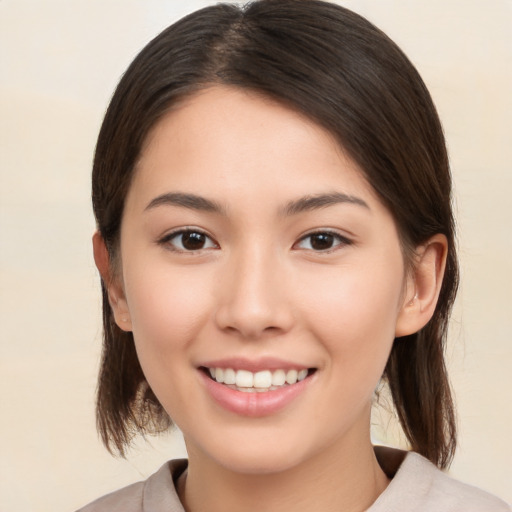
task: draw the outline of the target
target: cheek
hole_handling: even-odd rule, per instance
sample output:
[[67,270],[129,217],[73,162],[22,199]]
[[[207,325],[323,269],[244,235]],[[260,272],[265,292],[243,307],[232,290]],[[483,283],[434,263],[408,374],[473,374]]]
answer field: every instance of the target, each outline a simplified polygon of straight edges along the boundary
[[170,360],[165,356],[185,348],[192,343],[201,329],[208,320],[212,295],[209,285],[210,280],[208,275],[195,269],[191,271],[183,270],[177,271],[164,266],[152,265],[147,271],[132,275],[127,271],[125,275],[125,288],[134,336],[141,361],[149,357],[162,363]]
[[210,279],[201,272],[184,270],[174,271],[167,265],[160,265],[153,264],[140,273],[130,274],[129,267],[125,273],[125,289],[132,323],[132,327],[138,359],[148,383],[169,415],[178,423],[187,409],[190,397],[188,390],[194,385],[191,379],[193,374],[190,370],[192,366],[191,356],[194,351],[190,349],[208,321],[211,306]]
[[323,280],[311,279],[309,299],[304,307],[309,329],[315,332],[318,339],[322,340],[325,349],[329,352],[331,364],[338,367],[346,376],[365,372],[374,375],[377,382],[380,377],[393,342],[402,289],[403,274],[401,265],[380,265],[375,263],[371,265],[360,265],[338,269]]

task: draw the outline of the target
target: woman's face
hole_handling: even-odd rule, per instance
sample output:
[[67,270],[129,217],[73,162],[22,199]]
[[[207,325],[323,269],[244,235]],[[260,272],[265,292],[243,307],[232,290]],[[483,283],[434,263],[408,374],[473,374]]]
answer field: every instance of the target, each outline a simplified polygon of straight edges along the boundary
[[369,416],[373,392],[382,374],[399,322],[407,286],[400,244],[393,218],[376,196],[353,161],[346,156],[327,131],[293,111],[260,96],[225,87],[213,87],[190,98],[160,121],[148,138],[127,197],[121,231],[121,285],[116,318],[122,328],[133,331],[139,360],[152,390],[183,433],[192,455],[240,472],[271,472],[290,468],[315,457],[369,443]]

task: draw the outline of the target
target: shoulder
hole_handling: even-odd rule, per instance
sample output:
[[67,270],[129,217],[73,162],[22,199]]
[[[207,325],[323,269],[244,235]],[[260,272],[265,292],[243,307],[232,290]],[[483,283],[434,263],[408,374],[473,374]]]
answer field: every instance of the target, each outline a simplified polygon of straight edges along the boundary
[[142,512],[142,499],[145,482],[139,482],[126,487],[106,495],[90,503],[84,507],[80,509],[76,512]]
[[431,467],[432,483],[429,494],[429,500],[433,503],[443,503],[447,511],[458,511],[463,506],[465,512],[510,512],[511,509],[509,505],[495,496],[479,488],[466,484],[455,479],[444,473],[427,461]]
[[99,498],[75,512],[143,512],[147,511],[156,512],[164,511],[169,512],[182,512],[183,510],[175,489],[174,482],[185,470],[187,466],[187,461],[183,459],[171,461],[163,465],[159,470],[144,481],[133,484]]
[[493,495],[479,488],[458,481],[444,473],[428,462],[432,476],[432,482],[426,503],[431,502],[432,504],[442,503],[447,512],[456,511],[461,510],[462,505],[465,512],[510,512],[510,507],[505,502]]
[[401,511],[430,512],[510,512],[511,508],[508,504],[496,497],[480,489],[456,480],[446,474],[420,455],[411,452],[407,454],[388,487],[370,510],[372,512],[382,512],[390,510],[397,512]]

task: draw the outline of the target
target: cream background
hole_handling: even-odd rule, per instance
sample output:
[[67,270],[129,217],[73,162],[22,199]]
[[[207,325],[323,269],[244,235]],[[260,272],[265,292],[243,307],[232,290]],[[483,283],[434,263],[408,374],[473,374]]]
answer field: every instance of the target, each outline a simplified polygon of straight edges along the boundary
[[[93,150],[102,115],[119,77],[139,49],[160,30],[187,12],[215,2],[208,1],[134,0],[0,0],[0,412],[0,511],[70,511],[106,492],[147,476],[168,458],[185,453],[178,434],[144,444],[125,461],[111,458],[96,439],[93,411],[95,382],[100,348],[100,314],[98,278],[91,258],[90,237],[94,227],[89,198],[89,178]],[[460,445],[451,474],[512,500],[510,483],[511,367],[512,218],[509,199],[512,188],[512,4],[511,0],[348,0],[340,2],[373,20],[401,46],[417,66],[434,96],[446,131],[455,179],[463,282],[455,314],[448,353],[460,415]],[[392,425],[387,434],[387,442],[398,439]],[[386,440],[378,427],[374,436]]]

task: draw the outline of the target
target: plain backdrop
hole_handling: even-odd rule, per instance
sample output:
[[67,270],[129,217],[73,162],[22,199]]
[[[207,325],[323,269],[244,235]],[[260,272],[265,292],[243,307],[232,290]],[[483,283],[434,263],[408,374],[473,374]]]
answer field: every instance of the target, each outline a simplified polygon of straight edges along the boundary
[[[109,491],[148,476],[167,459],[185,454],[179,433],[137,444],[126,461],[112,458],[99,443],[94,424],[94,392],[101,342],[99,281],[92,259],[90,238],[94,228],[89,196],[91,160],[102,116],[121,73],[146,42],[181,15],[215,2],[194,0],[0,0],[0,511],[70,511]],[[512,220],[510,192],[512,188],[512,1],[506,0],[347,0],[340,3],[368,17],[391,36],[415,63],[434,97],[446,131],[455,182],[462,284],[452,324],[448,356],[459,411],[460,443],[451,474],[511,500],[510,463],[512,328]],[[403,440],[384,413],[374,432],[376,441],[401,444]]]

